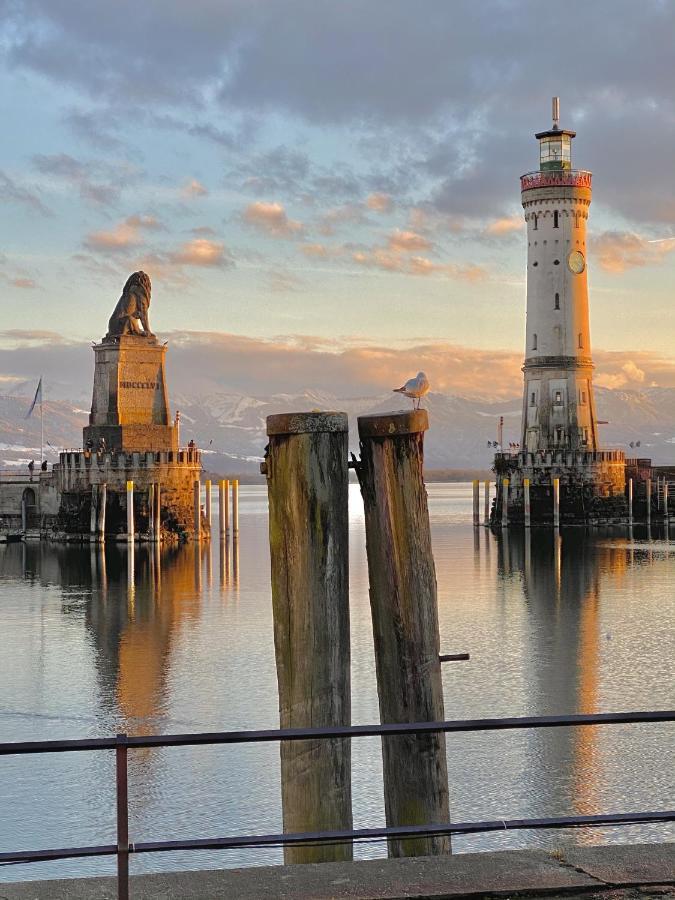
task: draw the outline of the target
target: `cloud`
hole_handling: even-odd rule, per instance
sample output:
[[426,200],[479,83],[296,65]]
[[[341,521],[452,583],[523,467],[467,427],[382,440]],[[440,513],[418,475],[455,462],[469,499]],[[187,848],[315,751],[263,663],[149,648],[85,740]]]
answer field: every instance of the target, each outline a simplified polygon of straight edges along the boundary
[[37,193],[19,185],[5,173],[0,170],[0,202],[16,204],[24,207],[32,211],[40,213],[44,215],[51,215],[51,213],[44,204]]
[[661,264],[668,254],[675,251],[675,240],[653,242],[635,233],[615,231],[606,231],[590,239],[591,252],[596,256],[600,268],[614,274],[621,273],[631,268]]
[[644,370],[638,367],[631,358],[622,364],[618,363],[619,367],[619,371],[604,371],[595,376],[595,382],[598,386],[613,389],[620,388],[630,384],[643,384],[646,378],[646,374]]
[[10,284],[15,287],[22,289],[33,289],[37,287],[36,282],[32,278],[22,277],[18,277],[10,280]]
[[423,236],[412,231],[400,231],[398,229],[390,235],[387,242],[390,249],[396,252],[409,252],[431,250],[433,245],[430,240]]
[[220,267],[231,266],[233,262],[223,243],[203,238],[196,238],[185,243],[168,255],[170,261],[180,266],[184,265],[198,267]]
[[511,217],[501,217],[491,222],[485,227],[485,235],[500,237],[510,235],[516,232],[523,230],[525,222],[521,215]]
[[111,229],[91,233],[85,237],[84,244],[89,249],[102,252],[117,252],[139,247],[144,243],[143,230],[155,230],[162,229],[161,225],[155,217],[134,215],[128,218]]
[[117,163],[100,160],[89,160],[85,162],[65,153],[48,155],[38,154],[32,157],[33,168],[50,179],[59,180],[77,189],[81,198],[95,206],[110,206],[116,204],[120,197],[122,189],[132,184],[141,175],[137,168],[125,162]]
[[366,199],[365,204],[372,211],[380,213],[388,213],[392,211],[393,205],[392,199],[390,195],[383,193],[371,193]]
[[289,218],[284,208],[280,203],[258,201],[248,205],[242,214],[242,218],[245,223],[272,237],[285,239],[294,238],[300,235],[304,228],[302,223]]
[[209,192],[204,185],[194,178],[186,182],[182,189],[182,194],[185,199],[193,199],[199,197],[207,196]]
[[329,210],[323,214],[320,218],[316,229],[324,236],[330,236],[336,233],[342,226],[346,225],[367,224],[367,219],[363,207],[359,204],[347,204]]
[[332,254],[332,249],[321,243],[308,243],[300,245],[299,250],[306,256],[310,258],[329,258]]

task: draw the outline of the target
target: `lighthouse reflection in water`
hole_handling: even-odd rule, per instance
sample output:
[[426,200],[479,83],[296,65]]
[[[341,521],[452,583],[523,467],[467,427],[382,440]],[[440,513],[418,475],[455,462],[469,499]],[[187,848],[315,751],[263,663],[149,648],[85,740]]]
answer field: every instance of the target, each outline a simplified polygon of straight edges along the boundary
[[[104,549],[42,544],[0,545],[0,727],[4,740],[20,740],[278,727],[278,717],[269,575],[266,490],[262,486],[241,486],[239,542],[165,549],[109,543]],[[672,708],[675,548],[660,535],[651,539],[619,529],[605,535],[576,529],[557,536],[550,530],[498,534],[471,527],[471,486],[431,484],[428,489],[438,583],[441,653],[470,652],[471,661],[443,664],[446,717],[469,718]],[[670,724],[455,734],[447,742],[452,818],[459,821],[665,809],[673,795],[675,732]],[[278,745],[270,744],[135,751],[130,754],[131,839],[148,841],[281,831]],[[97,844],[114,841],[114,761],[111,753],[2,758],[0,765],[0,844],[5,850]],[[353,723],[378,721],[362,508],[357,486],[350,487],[350,557]],[[571,843],[675,840],[672,824],[575,832],[513,832],[456,839],[454,851],[527,846],[555,847]],[[354,827],[384,823],[380,741],[375,737],[353,740]],[[239,851],[150,855],[133,860],[135,872],[281,862],[280,851]],[[31,878],[111,872],[108,860],[73,860],[31,867]],[[382,855],[382,846],[357,847],[356,856]],[[9,868],[2,879],[27,878]]]

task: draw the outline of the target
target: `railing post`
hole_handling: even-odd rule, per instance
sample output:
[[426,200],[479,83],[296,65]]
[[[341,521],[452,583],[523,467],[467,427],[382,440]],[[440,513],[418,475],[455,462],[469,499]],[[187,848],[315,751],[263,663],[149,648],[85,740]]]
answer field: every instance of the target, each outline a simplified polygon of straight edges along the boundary
[[633,479],[629,477],[628,482],[628,512],[629,524],[632,525],[633,521]]
[[212,518],[212,501],[211,496],[212,488],[212,484],[211,480],[206,480],[205,485],[205,514],[208,533],[210,537]]
[[127,509],[127,540],[133,542],[134,540],[135,529],[134,514],[134,482],[131,480],[126,481]]
[[490,514],[490,481],[487,479],[484,483],[484,526],[487,527],[489,526]]
[[127,735],[123,733],[116,735],[116,798],[117,820],[117,864],[118,900],[129,900],[129,836],[128,813],[128,778]]
[[650,477],[646,481],[646,521],[649,526],[651,523],[651,503],[652,485],[652,481]]
[[502,481],[502,507],[501,524],[502,528],[508,528],[508,512],[509,490],[509,485],[510,483],[508,478],[504,478]]

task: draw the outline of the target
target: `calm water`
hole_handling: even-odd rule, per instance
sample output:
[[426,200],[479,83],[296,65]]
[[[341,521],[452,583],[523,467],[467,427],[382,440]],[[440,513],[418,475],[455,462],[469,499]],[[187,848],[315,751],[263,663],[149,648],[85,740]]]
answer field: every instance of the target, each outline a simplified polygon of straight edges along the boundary
[[[241,486],[239,558],[222,557],[218,546],[165,551],[137,548],[131,567],[126,548],[110,544],[105,551],[42,545],[0,545],[0,740],[93,737],[114,734],[279,727],[270,601],[266,487]],[[581,533],[503,538],[470,528],[470,485],[430,485],[429,494],[438,582],[442,652],[470,651],[471,661],[444,664],[445,709],[448,718],[673,708],[675,697],[675,543],[620,533],[590,536]],[[453,819],[466,820],[665,809],[675,806],[675,729],[665,724],[464,735],[447,739]],[[156,840],[281,830],[278,746],[261,746],[136,751],[130,756],[131,840]],[[0,758],[0,850],[114,843],[113,753],[102,753]],[[350,502],[353,722],[366,723],[378,720],[367,582],[363,514],[357,487],[351,487]],[[644,826],[597,831],[507,833],[454,840],[455,851],[616,841],[675,840],[674,826]],[[384,823],[379,740],[367,738],[353,743],[353,795],[355,828]],[[237,865],[281,861],[280,850],[150,855],[132,860],[133,871]],[[2,868],[0,880],[111,872],[111,860]],[[358,856],[383,854],[380,845],[356,848]]]

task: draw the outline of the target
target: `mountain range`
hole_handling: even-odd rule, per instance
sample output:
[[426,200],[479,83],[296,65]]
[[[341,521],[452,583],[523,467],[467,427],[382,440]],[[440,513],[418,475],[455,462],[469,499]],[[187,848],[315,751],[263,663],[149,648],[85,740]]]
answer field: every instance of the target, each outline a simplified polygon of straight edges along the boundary
[[[308,390],[301,393],[256,397],[233,392],[216,392],[202,396],[175,394],[171,406],[181,412],[181,442],[184,446],[191,438],[205,450],[204,466],[214,473],[252,475],[257,473],[266,442],[265,420],[268,415],[283,412],[333,409],[348,413],[350,420],[350,448],[357,451],[356,418],[363,414],[402,409],[402,399],[389,393],[372,396],[343,398]],[[504,416],[504,445],[520,440],[521,397],[496,401],[479,400],[451,394],[430,393],[423,403],[429,413],[430,429],[425,440],[425,463],[428,468],[489,469],[493,452],[487,442],[496,440],[499,416]],[[624,449],[629,456],[651,457],[656,464],[675,463],[675,389],[651,387],[643,390],[612,390],[595,388],[599,419],[608,422],[599,427],[603,446]],[[0,395],[0,467],[12,467],[25,464],[40,453],[40,418],[37,408],[29,419],[25,418],[31,400],[27,395]],[[44,424],[47,458],[54,461],[58,449],[82,446],[82,426],[87,423],[88,409],[61,400],[49,400],[44,407]],[[629,446],[640,441],[640,448]]]

